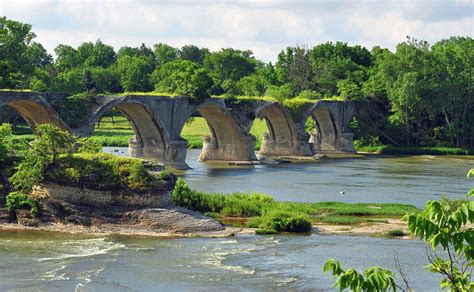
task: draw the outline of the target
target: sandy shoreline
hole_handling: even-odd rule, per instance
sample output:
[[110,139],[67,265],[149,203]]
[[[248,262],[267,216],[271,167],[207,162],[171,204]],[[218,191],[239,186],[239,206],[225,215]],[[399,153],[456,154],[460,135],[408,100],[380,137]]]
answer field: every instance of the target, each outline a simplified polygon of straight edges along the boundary
[[[95,226],[86,226],[74,224],[52,223],[46,223],[34,227],[21,225],[16,223],[0,223],[0,231],[36,231],[53,232],[82,235],[101,236],[111,236],[115,235],[169,238],[197,237],[218,238],[229,237],[238,234],[254,234],[256,229],[254,228],[243,227],[225,226],[223,230],[215,231],[181,232],[151,230],[143,226],[137,225],[115,224],[108,223]],[[313,229],[311,233],[334,235],[339,234],[348,235],[371,236],[386,236],[386,233],[391,230],[401,230],[408,234],[406,223],[399,219],[387,219],[387,223],[366,223],[355,225],[332,225],[320,223],[313,224]],[[397,238],[411,239],[410,235]]]

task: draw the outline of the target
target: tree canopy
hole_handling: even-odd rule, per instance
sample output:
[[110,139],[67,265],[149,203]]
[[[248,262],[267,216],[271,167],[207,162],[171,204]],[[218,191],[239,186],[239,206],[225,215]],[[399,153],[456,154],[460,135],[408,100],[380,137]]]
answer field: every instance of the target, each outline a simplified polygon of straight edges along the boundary
[[408,37],[406,41],[399,44],[393,52],[385,48],[375,47],[370,50],[360,45],[350,45],[341,41],[318,44],[312,47],[296,46],[283,49],[278,55],[274,64],[262,62],[254,56],[252,51],[228,48],[215,51],[189,44],[178,48],[159,42],[150,46],[142,44],[138,47],[123,46],[116,51],[113,47],[100,41],[83,43],[76,48],[66,44],[60,44],[54,50],[54,59],[40,43],[34,41],[35,37],[31,25],[1,17],[0,22],[0,89],[29,89],[37,91],[57,91],[75,94],[93,89],[97,93],[114,93],[135,91],[146,92],[155,90],[168,93],[190,95],[196,102],[212,95],[231,97],[240,95],[253,96],[271,96],[280,100],[302,97],[313,100],[324,98],[357,101],[357,112],[351,124],[360,143],[372,144],[377,143],[410,146],[474,147],[474,101],[473,86],[474,40],[467,36],[455,36],[441,40],[433,44]]

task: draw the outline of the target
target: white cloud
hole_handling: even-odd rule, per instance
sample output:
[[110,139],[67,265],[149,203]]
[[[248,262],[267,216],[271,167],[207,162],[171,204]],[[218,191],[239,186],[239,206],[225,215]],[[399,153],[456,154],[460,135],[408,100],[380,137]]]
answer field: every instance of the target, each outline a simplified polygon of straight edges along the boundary
[[32,24],[38,40],[50,51],[60,43],[76,46],[85,41],[95,41],[99,38],[117,48],[125,45],[136,46],[144,43],[151,45],[162,41],[178,47],[190,43],[216,50],[225,47],[231,47],[252,50],[258,58],[266,61],[275,60],[278,52],[288,46],[297,44],[310,46],[322,42],[339,40],[367,46],[380,45],[392,49],[408,35],[433,42],[451,35],[473,35],[473,2],[468,0],[444,1],[440,0],[428,1],[424,0],[356,1],[299,0],[227,1],[196,0],[170,1],[37,1],[1,0],[0,5],[0,14],[9,18]]

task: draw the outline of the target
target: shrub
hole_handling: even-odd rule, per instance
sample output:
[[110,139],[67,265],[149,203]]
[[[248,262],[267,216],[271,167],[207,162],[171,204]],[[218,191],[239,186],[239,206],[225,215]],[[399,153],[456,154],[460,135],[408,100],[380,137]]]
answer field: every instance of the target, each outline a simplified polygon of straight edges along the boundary
[[51,105],[60,115],[64,120],[65,123],[72,128],[77,128],[83,126],[87,121],[88,113],[93,107],[96,103],[96,96],[95,92],[91,91],[83,93],[70,96],[64,99],[53,101]]
[[158,173],[158,178],[161,180],[167,180],[171,179],[173,175],[171,171],[169,169],[165,168]]
[[259,235],[263,235],[278,234],[279,232],[273,229],[259,229],[255,230],[255,233]]
[[405,236],[407,234],[404,231],[400,230],[391,230],[386,233],[388,236],[399,237]]
[[272,212],[264,216],[263,221],[263,227],[266,228],[275,230],[281,232],[311,232],[311,223],[306,216],[299,214],[295,214],[277,211],[278,212]]
[[34,215],[38,212],[38,208],[37,203],[36,201],[30,198],[25,194],[20,192],[12,192],[7,195],[6,200],[6,206],[8,210],[13,211],[20,209],[24,207],[28,207],[30,208],[30,212],[33,216]]
[[258,193],[248,194],[236,193],[228,195],[214,194],[207,194],[190,189],[184,181],[180,178],[179,178],[172,193],[172,200],[175,205],[204,213],[207,212],[214,212],[229,216],[258,216],[262,214],[263,207],[274,202],[272,197]]
[[101,152],[102,148],[101,144],[100,144],[95,140],[91,138],[81,138],[77,140],[76,144],[78,147],[77,152],[80,153],[97,153]]

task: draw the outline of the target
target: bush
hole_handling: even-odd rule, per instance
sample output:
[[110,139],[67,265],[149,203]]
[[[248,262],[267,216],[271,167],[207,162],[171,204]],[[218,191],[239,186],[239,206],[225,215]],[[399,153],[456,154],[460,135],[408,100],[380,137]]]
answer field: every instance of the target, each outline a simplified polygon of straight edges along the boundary
[[6,206],[8,210],[13,211],[20,209],[24,207],[28,207],[30,208],[30,212],[33,216],[34,215],[38,212],[38,208],[37,203],[36,201],[28,197],[26,194],[18,192],[12,192],[7,195],[6,200]]
[[278,234],[279,232],[273,229],[259,229],[255,230],[255,233],[259,235],[263,235]]
[[101,144],[100,144],[95,140],[91,138],[79,138],[76,143],[78,147],[77,152],[80,153],[97,153],[101,152],[102,148]]
[[277,211],[267,214],[263,217],[263,227],[268,229],[272,229],[281,232],[310,232],[312,227],[311,223],[306,216],[299,214],[295,214]]
[[207,194],[190,189],[184,181],[180,178],[179,178],[172,193],[172,200],[175,205],[204,213],[209,212],[221,213],[222,215],[231,216],[248,216],[248,217],[261,215],[264,206],[274,203],[273,198],[269,196],[257,193],[249,194],[234,193],[229,195],[213,194]]
[[400,230],[391,230],[386,233],[389,236],[398,237],[402,237],[406,235],[406,233],[404,231]]
[[173,176],[172,172],[169,169],[165,168],[158,173],[158,178],[161,180],[168,180],[172,178]]

